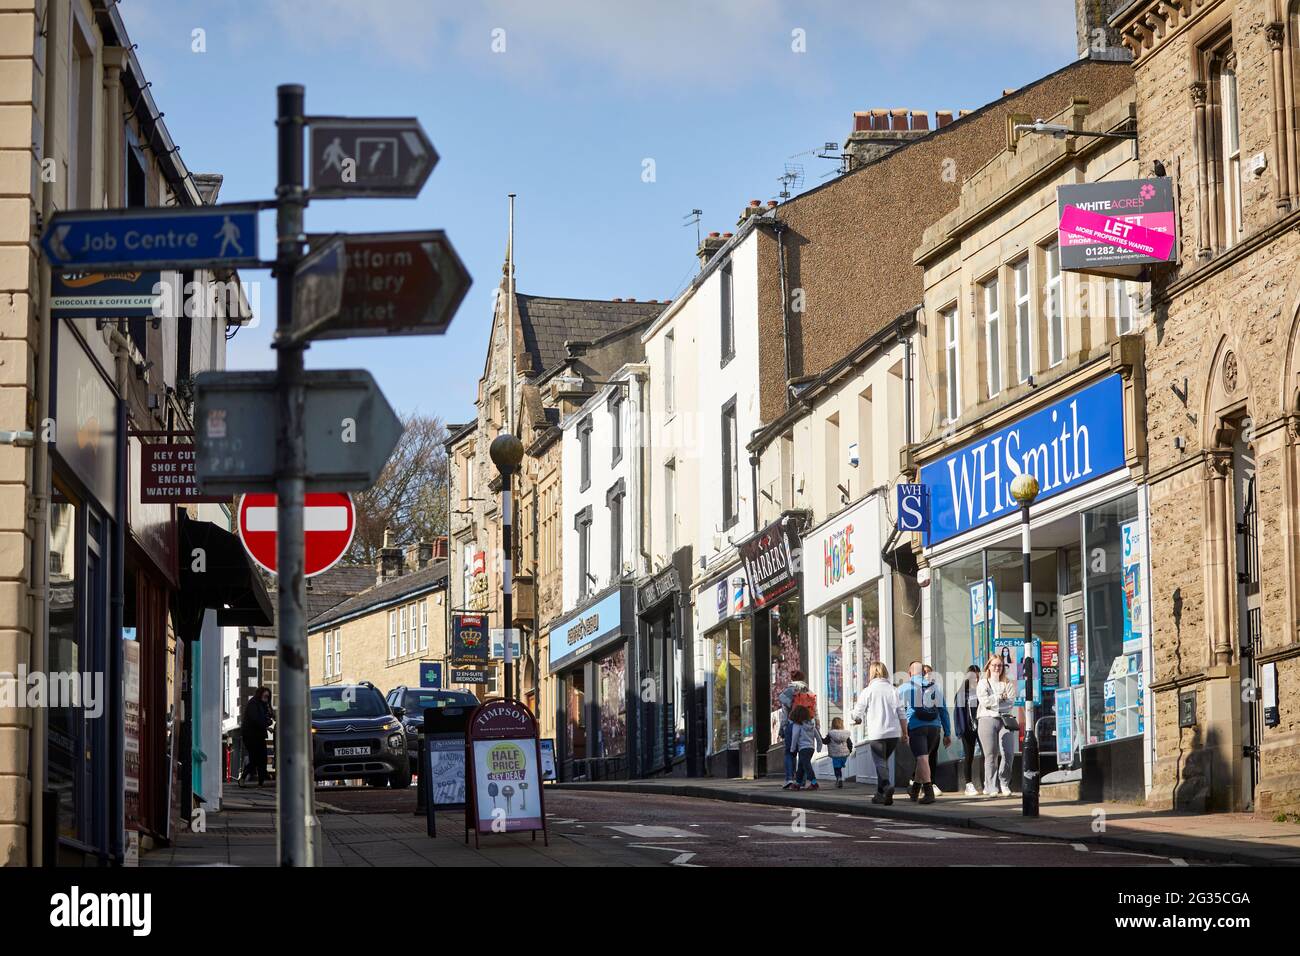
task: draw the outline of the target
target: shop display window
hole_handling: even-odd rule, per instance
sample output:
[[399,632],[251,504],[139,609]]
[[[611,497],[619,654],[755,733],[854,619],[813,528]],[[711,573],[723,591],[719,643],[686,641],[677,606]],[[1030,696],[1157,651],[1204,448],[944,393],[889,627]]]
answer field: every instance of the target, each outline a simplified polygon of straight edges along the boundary
[[1084,566],[1086,605],[1086,659],[1083,666],[1088,678],[1087,743],[1096,743],[1138,735],[1144,732],[1143,640],[1144,598],[1141,569],[1144,555],[1143,538],[1139,526],[1137,495],[1131,495],[1087,511],[1083,516],[1085,559]]
[[600,660],[597,666],[599,686],[599,756],[605,758],[625,756],[627,751],[626,676],[626,648],[624,647]]
[[566,705],[565,733],[566,751],[568,759],[578,760],[587,758],[586,735],[586,707],[585,676],[583,668],[577,668],[564,677],[564,689]]
[[[84,612],[78,589],[77,505],[55,485],[50,509],[49,596],[49,670],[55,673],[76,673],[80,672],[83,634],[79,622]],[[57,794],[59,834],[64,837],[78,838],[79,811],[85,796],[83,787],[85,722],[81,711],[77,708],[59,707],[51,709],[48,726],[48,787]]]

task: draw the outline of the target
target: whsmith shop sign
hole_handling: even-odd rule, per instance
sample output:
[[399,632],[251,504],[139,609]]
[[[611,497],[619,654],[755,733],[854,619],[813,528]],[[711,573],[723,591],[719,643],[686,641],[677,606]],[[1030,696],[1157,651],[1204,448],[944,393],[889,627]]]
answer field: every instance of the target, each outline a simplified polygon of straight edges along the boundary
[[553,672],[627,635],[634,634],[634,588],[630,585],[621,585],[596,598],[588,604],[551,626],[549,652],[550,667]]
[[1176,254],[1176,219],[1172,183],[1168,176],[1147,179],[1058,186],[1060,268],[1065,270],[1122,278],[1134,278],[1147,266],[1172,262]]
[[1111,375],[921,468],[920,481],[931,490],[932,526],[930,546],[1015,512],[1019,506],[1009,493],[1012,480],[1024,470],[1039,479],[1038,503],[1125,466],[1122,381],[1118,375]]

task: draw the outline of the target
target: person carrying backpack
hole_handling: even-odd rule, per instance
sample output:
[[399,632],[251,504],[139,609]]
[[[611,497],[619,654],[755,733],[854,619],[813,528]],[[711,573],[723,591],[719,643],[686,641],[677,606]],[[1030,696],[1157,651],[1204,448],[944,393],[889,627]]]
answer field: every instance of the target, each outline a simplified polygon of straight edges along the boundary
[[941,735],[945,746],[951,743],[951,726],[947,707],[937,683],[924,675],[924,665],[919,661],[913,661],[909,667],[909,679],[900,689],[900,698],[906,709],[906,719],[910,749],[916,760],[915,777],[909,789],[909,797],[924,804],[933,803],[935,798],[930,754],[937,749],[937,740]]
[[[797,758],[795,753],[790,750],[788,737],[791,711],[797,695],[809,693],[804,673],[797,669],[790,672],[790,681],[778,696],[779,714],[779,728],[778,737],[783,743],[784,755],[785,789],[792,789],[794,785]],[[815,713],[815,697],[812,711]]]
[[797,755],[797,770],[794,785],[787,788],[818,790],[819,785],[812,767],[812,756],[822,748],[822,738],[813,713],[803,704],[796,702],[790,712],[790,723],[787,731],[788,741],[788,750]]

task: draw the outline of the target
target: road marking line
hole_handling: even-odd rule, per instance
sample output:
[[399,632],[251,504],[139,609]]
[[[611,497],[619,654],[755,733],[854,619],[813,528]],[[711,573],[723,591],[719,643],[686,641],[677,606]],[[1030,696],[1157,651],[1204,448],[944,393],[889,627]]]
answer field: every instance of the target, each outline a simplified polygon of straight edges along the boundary
[[1083,852],[1089,852],[1088,848],[1085,844],[1079,843],[1072,843],[1071,845],[1076,851]]
[[687,862],[697,854],[693,852],[684,852],[670,861],[670,865],[683,866],[698,868],[702,865]]
[[1185,867],[1190,865],[1184,859],[1180,858],[1169,858],[1171,864],[1175,866],[1183,866]]
[[792,829],[790,823],[779,825],[754,825],[747,828],[779,836],[795,835],[803,839],[821,837],[847,838],[848,835],[831,831],[818,829],[810,831],[796,831]]

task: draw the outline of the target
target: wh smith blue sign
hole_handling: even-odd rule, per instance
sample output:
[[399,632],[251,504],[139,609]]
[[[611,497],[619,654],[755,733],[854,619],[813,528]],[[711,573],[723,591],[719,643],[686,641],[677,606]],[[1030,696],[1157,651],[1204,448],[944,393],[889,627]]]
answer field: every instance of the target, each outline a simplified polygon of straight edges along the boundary
[[1017,511],[1018,505],[1009,492],[1012,480],[1024,470],[1038,478],[1040,502],[1125,466],[1121,378],[1113,375],[988,435],[922,468],[919,479],[930,489],[931,546]]
[[179,269],[258,264],[257,206],[238,204],[195,207],[134,207],[123,209],[56,212],[44,234],[41,244],[53,269]]

